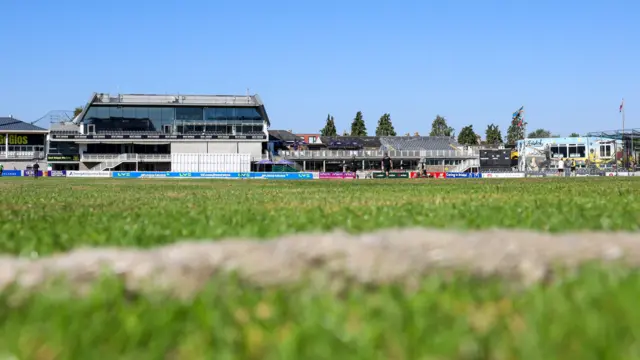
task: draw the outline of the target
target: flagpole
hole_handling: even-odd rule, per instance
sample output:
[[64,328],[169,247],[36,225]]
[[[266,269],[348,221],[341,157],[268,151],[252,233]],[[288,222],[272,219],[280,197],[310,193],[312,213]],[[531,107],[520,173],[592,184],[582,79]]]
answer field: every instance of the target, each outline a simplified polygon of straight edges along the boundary
[[[627,151],[628,151],[625,140],[624,141],[625,135],[625,114],[624,97],[622,100],[622,106],[621,110],[622,114],[622,131],[623,151],[623,159],[622,163],[626,170],[627,167],[626,164],[627,158],[628,160]],[[616,158],[616,162],[617,164],[617,160]]]
[[527,136],[525,118],[525,111],[523,107],[522,108],[521,117],[523,133],[523,155],[522,160],[523,158],[524,172],[524,176],[527,177],[527,164],[526,160],[527,146]]

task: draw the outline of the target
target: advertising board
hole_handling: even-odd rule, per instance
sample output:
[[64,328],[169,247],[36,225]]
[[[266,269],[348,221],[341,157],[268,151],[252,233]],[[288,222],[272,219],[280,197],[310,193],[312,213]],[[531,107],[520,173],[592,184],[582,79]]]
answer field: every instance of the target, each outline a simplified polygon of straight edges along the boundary
[[[410,177],[408,172],[390,172],[388,178],[393,179],[404,178],[408,178]],[[387,178],[386,174],[383,172],[374,172],[373,174],[373,178]]]
[[248,178],[249,177],[248,173],[223,173],[225,172],[218,173],[196,172],[159,172],[143,171],[133,172],[117,171],[112,173],[112,178],[218,178],[235,179],[243,177]]
[[446,178],[480,178],[483,176],[479,173],[475,173],[455,172],[447,172],[446,174]]
[[264,173],[234,172],[129,172],[117,171],[110,174],[114,178],[172,178],[179,179],[192,178],[229,179],[255,178],[256,179],[286,179],[290,180],[313,179],[313,173],[288,173],[284,172],[280,173],[276,172],[268,172]]
[[250,173],[250,178],[261,179],[275,179],[298,180],[309,180],[313,179],[313,174],[305,172],[279,172],[281,173],[275,172],[267,172],[261,173],[257,172],[255,173]]
[[66,174],[67,177],[85,177],[98,178],[102,178],[111,177],[111,172],[105,171],[67,171]]
[[45,141],[45,134],[10,134],[6,135],[4,134],[0,134],[0,144],[16,145],[44,145]]
[[484,178],[524,178],[524,173],[483,173],[482,176]]
[[429,176],[435,178],[447,178],[447,173],[445,172],[428,172]]
[[66,177],[66,170],[58,171],[51,170],[46,172],[46,176],[49,177]]
[[80,159],[80,155],[78,154],[67,155],[55,154],[48,154],[47,157],[47,161],[79,161]]
[[[22,172],[25,177],[33,177],[34,175],[34,171],[32,170],[25,170]],[[41,170],[38,171],[38,176],[43,176],[43,171]],[[3,173],[4,175],[4,172]]]
[[20,170],[3,170],[2,172],[2,176],[5,177],[17,177],[22,176],[22,171]]
[[343,172],[322,172],[320,173],[319,174],[319,179],[352,179],[356,178],[356,173],[351,172],[347,173]]

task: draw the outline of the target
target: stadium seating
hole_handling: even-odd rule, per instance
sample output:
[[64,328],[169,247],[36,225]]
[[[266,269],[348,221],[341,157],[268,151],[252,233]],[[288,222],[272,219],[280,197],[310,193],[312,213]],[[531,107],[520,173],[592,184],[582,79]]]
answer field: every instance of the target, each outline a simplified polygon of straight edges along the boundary
[[376,137],[355,137],[345,136],[335,137],[331,137],[321,136],[321,142],[326,145],[328,149],[333,150],[350,150],[371,149],[375,149],[377,150],[381,148],[380,138]]
[[441,150],[453,150],[460,146],[452,137],[434,137],[418,136],[416,137],[380,137],[380,141],[384,150]]
[[70,130],[51,130],[50,132],[51,134],[60,135],[72,135],[80,133],[78,131]]
[[119,130],[106,130],[102,131],[98,131],[95,133],[102,135],[158,135],[163,133],[159,131],[151,131],[129,130],[125,131]]

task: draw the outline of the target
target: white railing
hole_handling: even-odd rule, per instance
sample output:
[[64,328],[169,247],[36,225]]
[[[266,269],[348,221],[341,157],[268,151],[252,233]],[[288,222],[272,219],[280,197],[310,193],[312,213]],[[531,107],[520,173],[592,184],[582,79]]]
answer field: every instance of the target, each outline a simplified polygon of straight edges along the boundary
[[44,159],[45,157],[44,152],[38,151],[11,151],[7,152],[1,151],[0,154],[0,161],[3,159]]
[[115,160],[128,161],[171,161],[171,154],[81,154],[81,161],[86,162],[102,162]]
[[280,155],[288,159],[315,159],[350,158],[354,157],[361,158],[382,158],[386,152],[392,158],[472,158],[478,156],[478,149],[469,149],[467,150],[391,150],[387,151],[377,150],[311,150],[289,151],[281,151]]
[[469,169],[473,167],[478,167],[479,169],[479,159],[465,159],[459,164],[454,167],[451,171],[452,172],[464,172]]
[[128,154],[123,154],[114,158],[106,160],[98,164],[90,170],[98,171],[102,171],[107,169],[111,169],[117,166],[127,159],[127,155],[130,155]]

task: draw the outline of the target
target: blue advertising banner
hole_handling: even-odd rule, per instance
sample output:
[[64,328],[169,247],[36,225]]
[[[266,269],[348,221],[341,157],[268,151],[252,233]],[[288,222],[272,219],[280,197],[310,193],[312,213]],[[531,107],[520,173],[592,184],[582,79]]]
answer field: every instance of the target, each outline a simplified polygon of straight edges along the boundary
[[297,180],[309,180],[313,179],[313,173],[295,172],[257,172],[255,173],[250,173],[250,177],[256,179],[276,179]]
[[3,170],[2,172],[2,176],[5,177],[18,177],[22,176],[22,171],[20,170]]
[[51,170],[52,171],[47,171],[47,176],[50,177],[66,177],[66,170],[59,171],[55,171]]
[[265,173],[242,173],[230,172],[226,173],[222,172],[129,172],[117,171],[112,173],[112,178],[201,178],[224,179],[257,178],[255,179],[285,179],[290,180],[313,179],[313,173],[279,173],[275,172]]
[[[23,173],[24,176],[27,177],[33,177],[34,175],[34,171],[32,170],[24,170]],[[43,176],[43,171],[39,170],[38,172],[38,176]]]
[[481,178],[483,174],[479,173],[474,173],[454,172],[447,172],[446,175],[447,178]]

